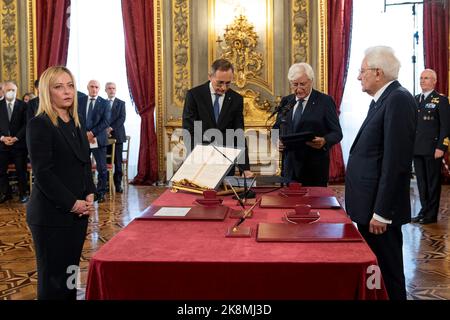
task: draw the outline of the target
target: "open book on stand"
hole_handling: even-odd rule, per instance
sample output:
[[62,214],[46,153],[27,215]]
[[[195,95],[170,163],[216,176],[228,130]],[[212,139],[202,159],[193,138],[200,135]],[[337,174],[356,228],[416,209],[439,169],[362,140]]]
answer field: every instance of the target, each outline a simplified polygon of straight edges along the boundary
[[218,190],[224,178],[230,169],[244,150],[239,149],[206,145],[197,145],[191,153],[186,159],[170,181],[173,189],[188,191],[201,194],[206,190]]

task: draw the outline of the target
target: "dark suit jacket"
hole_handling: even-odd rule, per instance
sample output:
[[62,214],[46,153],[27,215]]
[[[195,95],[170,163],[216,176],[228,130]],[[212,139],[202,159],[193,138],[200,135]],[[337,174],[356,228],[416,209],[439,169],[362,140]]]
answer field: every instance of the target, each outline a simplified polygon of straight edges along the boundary
[[110,127],[114,130],[111,132],[112,138],[116,139],[116,143],[124,143],[126,140],[126,135],[125,128],[124,124],[126,119],[126,113],[125,102],[119,99],[115,98],[112,107],[110,117]]
[[440,95],[434,90],[424,101],[419,103],[420,94],[415,97],[418,105],[418,114],[414,154],[417,155],[423,155],[434,156],[435,150],[439,149],[446,152],[447,147],[444,143],[444,139],[450,134],[450,109],[447,97]]
[[370,114],[363,123],[357,135],[351,148],[347,166],[345,194],[346,209],[353,221],[363,225],[368,225],[374,213],[393,221],[393,225],[398,225],[409,223],[411,218],[410,197],[410,180],[416,125],[416,103],[413,96],[395,80],[384,92],[378,101],[375,111]]
[[[214,117],[213,106],[209,84],[208,82],[187,91],[183,112],[183,129],[190,133],[191,147],[194,148],[194,121],[201,121],[202,125],[202,141],[198,142],[209,143],[209,139],[204,139],[203,134],[210,129],[218,129],[222,134],[223,140],[223,144],[231,147],[237,144],[233,141],[226,141],[226,130],[231,129],[236,130],[241,129],[243,134],[244,127],[243,106],[243,97],[239,94],[231,89],[226,92],[222,108],[219,117],[217,124]],[[249,170],[248,150],[245,143],[245,151],[244,153],[245,159],[240,160],[242,170]],[[243,135],[239,138],[243,141]],[[185,136],[185,141],[189,140]]]
[[35,182],[27,208],[27,222],[32,225],[53,226],[70,226],[77,223],[80,219],[70,211],[77,200],[84,200],[87,195],[94,193],[96,189],[92,180],[92,175],[89,146],[84,129],[77,128],[81,148],[76,147],[73,137],[59,127],[55,127],[47,116],[43,114],[31,119],[28,125],[27,136],[27,141]]
[[92,118],[92,125],[88,127],[87,125],[86,118],[88,96],[82,96],[78,101],[78,112],[81,124],[88,131],[92,131],[97,140],[99,146],[108,146],[108,138],[106,130],[109,127],[110,111],[109,103],[104,99],[98,96],[96,102],[94,106]]
[[[313,132],[315,136],[324,137],[326,141],[326,145],[320,150],[315,149],[308,146],[303,142],[295,146],[286,149],[284,155],[287,160],[285,163],[284,176],[289,178],[296,169],[301,167],[302,161],[320,161],[320,159],[328,159],[329,155],[329,151],[332,146],[340,142],[343,136],[336,110],[336,105],[331,97],[316,90],[312,90],[311,94],[307,102],[298,125],[291,130],[293,114],[293,107],[296,103],[294,94],[284,97],[280,103],[280,108],[274,128],[282,131],[281,124],[282,120],[285,116],[286,122],[284,125],[286,129],[285,133]],[[287,106],[289,111],[283,115],[282,113]],[[328,171],[324,174],[328,175]]]
[[39,97],[36,97],[28,102],[27,109],[27,123],[35,116],[38,110],[39,106]]
[[8,115],[6,99],[3,99],[0,103],[0,136],[7,136],[16,137],[20,140],[11,147],[7,146],[2,142],[0,142],[0,151],[17,150],[26,150],[26,114],[27,104],[20,100],[15,100],[13,112],[11,117],[11,121],[8,121]]

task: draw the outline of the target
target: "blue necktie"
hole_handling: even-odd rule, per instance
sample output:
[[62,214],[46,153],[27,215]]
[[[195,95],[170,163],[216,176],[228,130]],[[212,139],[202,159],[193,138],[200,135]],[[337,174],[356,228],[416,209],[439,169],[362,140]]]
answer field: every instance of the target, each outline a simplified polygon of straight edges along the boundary
[[368,118],[376,109],[376,103],[373,99],[371,103],[372,104],[370,104],[367,116]]
[[91,129],[92,121],[92,114],[94,106],[95,99],[94,98],[90,98],[90,105],[89,103],[86,125],[87,129]]
[[215,100],[213,106],[214,114],[216,123],[218,123],[219,116],[220,112],[220,107],[219,100],[221,96],[222,95],[216,94],[215,95]]
[[300,121],[302,115],[303,109],[303,105],[304,99],[299,99],[297,103],[298,103],[297,109],[295,111],[293,119],[293,128],[295,131],[295,129],[298,125]]

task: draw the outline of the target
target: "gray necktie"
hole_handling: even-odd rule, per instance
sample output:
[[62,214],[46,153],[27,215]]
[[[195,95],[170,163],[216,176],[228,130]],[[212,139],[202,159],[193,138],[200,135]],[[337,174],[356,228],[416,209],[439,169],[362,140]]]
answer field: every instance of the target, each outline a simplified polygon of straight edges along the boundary
[[12,103],[8,102],[10,103],[7,103],[8,119],[10,122],[11,120],[12,115],[13,111],[13,108]]

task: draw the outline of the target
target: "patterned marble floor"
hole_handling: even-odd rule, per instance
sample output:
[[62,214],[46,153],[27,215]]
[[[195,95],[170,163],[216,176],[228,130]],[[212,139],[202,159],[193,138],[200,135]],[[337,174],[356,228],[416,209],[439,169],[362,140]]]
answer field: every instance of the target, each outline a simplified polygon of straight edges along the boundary
[[[444,186],[441,197],[441,209],[438,223],[426,226],[411,224],[404,226],[404,250],[405,270],[409,299],[450,300],[450,242],[448,234],[449,226],[450,186]],[[16,199],[0,205],[0,300],[31,300],[36,298],[36,270],[34,252],[31,235],[25,221],[25,205],[20,204]],[[95,252],[133,219],[166,189],[157,187],[144,187],[128,186],[124,194],[116,196],[99,205],[97,214],[91,220],[81,260],[81,290],[79,290],[79,299],[83,299],[89,260]],[[420,209],[417,196],[417,189],[413,183],[411,200],[415,213]],[[343,204],[344,186],[331,186],[337,193],[339,199]]]

